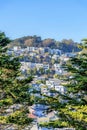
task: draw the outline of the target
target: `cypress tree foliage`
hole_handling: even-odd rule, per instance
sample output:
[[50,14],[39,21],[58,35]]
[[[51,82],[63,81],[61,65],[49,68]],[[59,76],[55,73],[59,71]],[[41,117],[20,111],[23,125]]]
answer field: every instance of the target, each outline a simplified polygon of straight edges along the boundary
[[67,123],[77,129],[81,129],[82,130],[87,129],[87,39],[82,39],[82,45],[81,43],[80,48],[83,50],[79,52],[76,57],[70,59],[68,63],[67,63],[65,67],[67,71],[71,74],[71,78],[68,78],[68,84],[66,85],[68,92],[67,90],[67,95],[69,98],[65,108],[61,110],[63,112],[62,116],[64,115],[66,118],[68,122],[69,119],[69,123]]
[[[85,39],[85,41],[81,40],[83,41],[82,45],[80,45],[82,49],[82,51],[78,53],[76,57],[70,59],[66,66],[66,70],[71,73],[72,76],[73,77],[68,79],[69,82],[68,87],[70,90],[72,89],[72,93],[74,93],[80,96],[80,101],[81,99],[80,104],[82,100],[82,104],[85,104],[86,102],[86,100],[84,100],[84,97],[87,93],[87,43]],[[71,91],[69,92],[71,93]]]
[[34,102],[31,101],[30,95],[28,91],[29,87],[29,84],[32,79],[32,77],[30,77],[26,79],[22,80],[18,80],[17,77],[20,76],[19,67],[20,69],[20,64],[18,58],[14,58],[6,54],[7,47],[6,47],[10,42],[9,38],[7,38],[5,34],[2,32],[0,32],[0,124],[7,124],[11,123],[12,124],[16,124],[22,126],[29,124],[32,120],[28,118],[27,113],[28,115],[28,105],[30,105]]
[[[59,119],[55,121],[51,121],[48,123],[43,124],[46,126],[57,127],[62,127],[75,128],[77,130],[86,130],[87,128],[87,39],[83,39],[82,42],[82,44],[80,44],[80,48],[82,48],[82,52],[81,50],[74,58],[70,58],[70,60],[66,63],[65,68],[69,74],[69,76],[67,76],[67,84],[65,86],[67,89],[67,94],[64,95],[60,94],[55,98],[51,97],[46,99],[46,102],[48,102],[48,104],[50,99],[51,104],[50,104],[51,108],[57,111],[58,111],[58,113]],[[61,103],[63,102],[59,102],[59,97],[65,102]]]

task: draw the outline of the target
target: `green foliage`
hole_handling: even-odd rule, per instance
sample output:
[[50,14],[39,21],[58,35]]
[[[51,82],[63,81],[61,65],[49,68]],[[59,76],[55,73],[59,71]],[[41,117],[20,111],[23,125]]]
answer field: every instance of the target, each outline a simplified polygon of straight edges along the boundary
[[6,36],[4,32],[0,32],[0,47],[4,47],[5,46],[11,42],[11,40],[7,37]]
[[63,121],[59,120],[55,120],[57,121],[51,121],[48,123],[40,124],[40,126],[44,126],[50,128],[64,128],[68,126],[68,122]]
[[20,125],[29,125],[27,124],[31,123],[32,119],[28,118],[25,112],[23,111],[17,111],[15,112],[6,118],[6,123],[12,123]]
[[72,39],[66,40],[68,39],[64,39],[61,41],[57,41],[53,39],[49,38],[47,39],[41,40],[41,37],[35,36],[28,36],[20,38],[14,40],[14,42],[13,40],[11,45],[10,43],[10,47],[15,46],[19,46],[24,47],[28,46],[41,47],[46,47],[55,48],[56,50],[56,48],[60,49],[64,52],[74,52],[72,51],[76,52],[80,50],[78,47],[78,43],[74,42]]
[[[51,109],[58,111],[58,114],[59,120],[53,122],[45,123],[44,125],[48,127],[62,127],[75,128],[77,130],[83,130],[87,129],[87,98],[86,100],[87,94],[87,48],[86,43],[87,45],[87,39],[85,39],[81,45],[82,51],[78,53],[76,57],[70,59],[64,67],[72,78],[67,78],[67,82],[65,86],[67,89],[67,93],[66,95],[62,95],[60,94],[54,98],[55,97],[47,97],[45,102],[47,102],[51,107]],[[63,104],[61,101],[59,102],[60,98],[61,99],[65,102]],[[64,80],[63,78],[62,76],[62,80]],[[51,101],[51,105],[50,103]]]
[[[19,69],[20,67],[19,59],[17,58],[12,57],[7,55],[5,52],[7,50],[3,49],[7,47],[5,46],[8,45],[10,41],[9,38],[6,37],[4,33],[0,32],[0,110],[1,108],[0,113],[0,115],[2,115],[2,110],[4,115],[5,114],[5,110],[6,108],[10,108],[11,105],[18,104],[22,104],[25,109],[25,110],[20,110],[16,112],[16,111],[11,113],[11,115],[7,116],[4,117],[3,120],[3,122],[7,123],[11,123],[21,125],[23,126],[23,124],[26,125],[24,124],[29,124],[32,120],[28,118],[28,116],[26,115],[25,111],[26,111],[27,111],[27,105],[31,105],[33,103],[31,99],[30,95],[28,91],[29,87],[30,87],[29,84],[32,80],[32,77],[28,77],[27,79],[22,80],[18,80],[18,78],[20,75]],[[2,118],[2,117],[0,117],[0,118],[1,120]],[[1,123],[2,121],[0,120],[0,121]],[[26,109],[25,107],[26,105]]]

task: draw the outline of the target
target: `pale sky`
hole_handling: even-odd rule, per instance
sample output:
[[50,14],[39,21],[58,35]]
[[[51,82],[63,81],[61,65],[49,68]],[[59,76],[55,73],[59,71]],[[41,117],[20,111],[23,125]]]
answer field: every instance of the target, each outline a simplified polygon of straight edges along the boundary
[[48,38],[52,38],[57,40],[68,39],[72,39],[75,41],[79,41],[83,38],[87,38],[87,0],[0,0],[0,30],[5,32],[7,36],[11,38],[12,39],[24,36],[33,35],[41,36],[43,38],[41,39]]

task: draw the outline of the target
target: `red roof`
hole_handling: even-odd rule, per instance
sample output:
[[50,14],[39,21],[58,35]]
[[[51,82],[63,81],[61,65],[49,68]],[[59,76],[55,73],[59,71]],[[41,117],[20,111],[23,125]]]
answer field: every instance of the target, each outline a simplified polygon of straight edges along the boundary
[[31,118],[38,118],[36,116],[32,114],[28,114],[28,117]]

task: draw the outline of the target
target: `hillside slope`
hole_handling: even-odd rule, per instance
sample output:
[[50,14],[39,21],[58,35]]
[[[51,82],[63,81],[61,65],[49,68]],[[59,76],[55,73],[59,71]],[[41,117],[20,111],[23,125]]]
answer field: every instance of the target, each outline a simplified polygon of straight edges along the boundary
[[53,39],[50,38],[42,40],[41,37],[39,37],[35,35],[33,36],[27,36],[13,40],[11,44],[10,43],[10,47],[17,46],[25,47],[28,46],[41,47],[45,47],[56,48],[60,49],[64,52],[70,52],[75,51],[75,52],[79,51],[78,47],[78,43],[73,41],[72,39],[66,40],[68,39],[64,39],[61,41],[57,41]]

